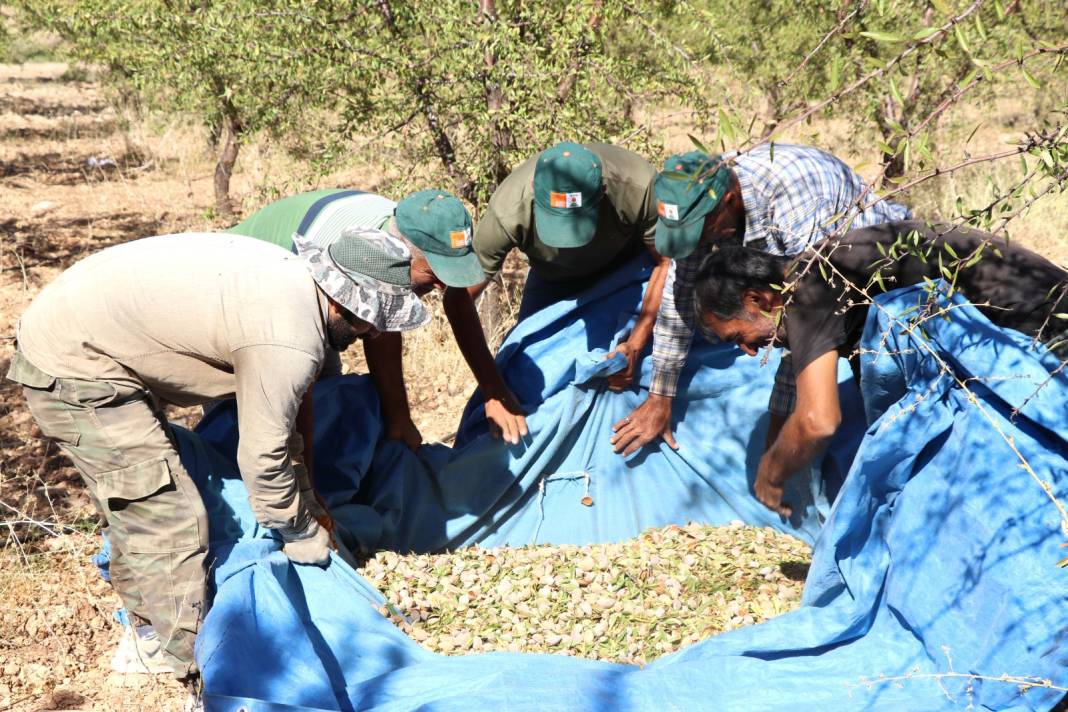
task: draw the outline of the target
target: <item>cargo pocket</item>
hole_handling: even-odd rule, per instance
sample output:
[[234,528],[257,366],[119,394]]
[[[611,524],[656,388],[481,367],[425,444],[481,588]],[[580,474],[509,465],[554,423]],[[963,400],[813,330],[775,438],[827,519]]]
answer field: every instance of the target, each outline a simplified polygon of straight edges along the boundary
[[27,359],[20,350],[16,350],[12,356],[6,376],[7,379],[35,389],[47,389],[51,388],[56,379],[52,376],[40,370]]
[[199,523],[197,513],[203,508],[199,501],[193,502],[173,476],[166,457],[151,460],[118,470],[102,473],[97,476],[97,497],[106,508],[109,524],[114,528],[109,530],[109,535],[120,550],[134,554],[150,554],[167,553],[200,546]]
[[81,434],[74,417],[71,406],[63,401],[60,396],[61,386],[54,378],[54,383],[46,389],[24,385],[23,392],[30,412],[44,436],[68,447],[76,447],[80,442]]

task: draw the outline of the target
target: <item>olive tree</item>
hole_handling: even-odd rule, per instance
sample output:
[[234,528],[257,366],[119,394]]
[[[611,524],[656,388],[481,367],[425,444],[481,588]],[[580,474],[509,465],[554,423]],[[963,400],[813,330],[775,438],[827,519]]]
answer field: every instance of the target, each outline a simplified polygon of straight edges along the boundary
[[131,87],[141,101],[152,107],[193,114],[211,127],[217,150],[214,184],[216,210],[226,218],[234,212],[229,193],[230,179],[243,137],[264,129],[280,134],[299,129],[303,115],[322,98],[322,83],[309,81],[300,62],[278,64],[268,47],[286,42],[284,37],[267,35],[273,26],[257,21],[258,2],[216,2],[209,0],[23,0],[14,4],[27,24],[55,32],[67,42],[74,58],[102,66]]
[[[933,132],[939,118],[961,100],[974,102],[1001,80],[1036,86],[1045,80],[1064,91],[1064,80],[1050,64],[1042,65],[1041,54],[1063,56],[1068,29],[1068,9],[1060,2],[1023,3],[1018,0],[814,0],[695,2],[704,21],[691,23],[685,31],[689,41],[701,44],[713,64],[744,78],[746,93],[764,98],[764,105],[755,112],[763,120],[760,127],[745,132],[745,116],[724,116],[731,139],[758,140],[773,136],[787,122],[816,113],[847,118],[860,127],[874,127],[878,132],[884,182],[903,176],[911,165],[932,164]],[[1028,64],[1032,59],[1048,76],[1044,79]]]
[[440,0],[434,3],[313,1],[115,0],[21,0],[16,4],[35,25],[58,33],[69,42],[76,57],[105,66],[132,84],[144,100],[166,109],[192,112],[217,130],[219,149],[215,188],[219,213],[230,214],[229,179],[242,137],[263,130],[293,137],[314,127],[320,158],[342,157],[354,135],[403,136],[404,156],[414,163],[433,162],[453,189],[478,209],[517,161],[559,139],[615,140],[639,149],[649,149],[652,132],[635,118],[634,106],[669,97],[698,111],[705,102],[687,57],[654,32],[655,18],[664,12],[663,3],[598,0],[588,3],[533,3],[516,0]]

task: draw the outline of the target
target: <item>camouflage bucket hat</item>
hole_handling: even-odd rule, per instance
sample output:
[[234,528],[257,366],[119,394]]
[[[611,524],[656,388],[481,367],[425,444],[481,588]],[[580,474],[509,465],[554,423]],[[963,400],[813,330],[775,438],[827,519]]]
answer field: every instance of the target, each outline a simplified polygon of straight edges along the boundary
[[402,241],[379,229],[352,227],[342,231],[339,236],[323,245],[316,244],[299,234],[294,234],[294,242],[300,255],[305,259],[314,280],[327,295],[357,317],[372,324],[378,331],[393,332],[407,331],[425,325],[431,317],[411,288],[410,275],[411,253]]

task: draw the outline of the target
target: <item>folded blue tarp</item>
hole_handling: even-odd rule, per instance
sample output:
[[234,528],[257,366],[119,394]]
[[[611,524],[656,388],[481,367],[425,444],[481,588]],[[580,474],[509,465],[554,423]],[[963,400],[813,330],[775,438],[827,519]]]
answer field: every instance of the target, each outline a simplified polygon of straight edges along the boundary
[[[916,289],[885,295],[869,320],[865,346],[891,352],[865,361],[866,406],[877,419],[869,429],[816,546],[802,608],[770,622],[720,635],[640,668],[558,656],[493,653],[449,658],[426,652],[372,609],[377,597],[342,561],[325,568],[290,566],[274,540],[259,538],[224,439],[207,423],[208,438],[181,433],[183,459],[204,493],[213,527],[215,598],[197,642],[209,709],[414,709],[837,709],[1049,709],[1063,693],[996,679],[1003,675],[1039,677],[1063,688],[1068,684],[1068,571],[1055,567],[1067,536],[1050,497],[1020,465],[1022,457],[1056,497],[1068,494],[1068,379],[1048,375],[1055,365],[1033,354],[1018,335],[999,330],[971,307],[953,309],[954,320],[927,323],[933,356],[886,320],[916,303]],[[634,528],[664,523],[661,515],[643,515],[644,501],[632,502],[626,521],[580,525],[562,520],[625,507],[627,497],[613,497],[651,467],[671,467],[665,489],[671,507],[683,502],[671,477],[702,464],[682,459],[688,447],[721,454],[722,477],[708,476],[688,499],[718,498],[736,510],[732,518],[789,526],[741,505],[747,462],[761,447],[718,421],[702,422],[689,412],[678,426],[683,452],[656,452],[612,475],[591,472],[593,507],[578,505],[586,480],[564,480],[560,498],[532,498],[537,479],[602,465],[604,432],[638,397],[609,394],[593,381],[581,386],[584,357],[592,370],[605,325],[588,313],[571,338],[593,332],[585,351],[575,348],[571,367],[552,362],[541,381],[560,386],[531,417],[533,455],[493,444],[465,420],[459,454],[431,453],[422,469],[431,474],[441,456],[447,473],[455,458],[472,457],[472,463],[451,475],[467,483],[471,469],[508,461],[513,479],[471,506],[469,495],[450,500],[448,477],[409,475],[411,455],[388,444],[369,454],[359,442],[345,471],[357,472],[335,513],[353,507],[345,521],[363,543],[426,550],[471,542],[588,541],[635,533]],[[750,400],[766,397],[769,382],[751,359],[730,363],[723,355],[715,374],[733,386],[707,392],[729,427],[732,414],[752,411]],[[524,385],[542,360],[556,357],[537,348],[554,337],[549,323],[541,336],[529,321],[552,317],[549,309],[521,325],[508,341],[523,346],[502,356],[510,374],[517,358]],[[364,385],[324,403],[338,403],[338,437],[357,429],[366,438],[377,434],[375,410],[345,410]],[[416,487],[438,488],[438,506],[407,506]],[[580,301],[577,313],[614,294],[610,292]],[[690,388],[701,392],[705,371],[691,374]],[[404,487],[395,493],[386,484],[398,471]],[[376,524],[361,531],[358,518],[377,515]],[[421,534],[420,517],[431,521],[432,535]],[[933,367],[938,357],[952,369],[948,374]],[[378,499],[359,501],[366,486]],[[728,444],[720,451],[716,439],[726,431]],[[320,414],[320,422],[329,433],[331,417]],[[630,309],[639,295],[632,292],[623,309]],[[759,378],[762,393],[747,390]],[[971,395],[953,377],[969,382]]]

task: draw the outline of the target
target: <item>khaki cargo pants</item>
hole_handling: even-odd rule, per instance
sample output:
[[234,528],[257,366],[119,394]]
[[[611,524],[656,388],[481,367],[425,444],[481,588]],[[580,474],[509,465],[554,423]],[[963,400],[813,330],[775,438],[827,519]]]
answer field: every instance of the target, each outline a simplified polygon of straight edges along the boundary
[[195,675],[194,644],[203,612],[205,592],[205,561],[208,539],[207,513],[194,483],[179,461],[174,435],[153,396],[143,388],[109,381],[54,378],[34,367],[20,352],[15,352],[7,378],[23,384],[29,408],[44,435],[56,441],[81,474],[95,506],[106,521],[106,532],[112,546],[111,581],[128,611],[152,624],[163,645],[163,653],[180,680]]

